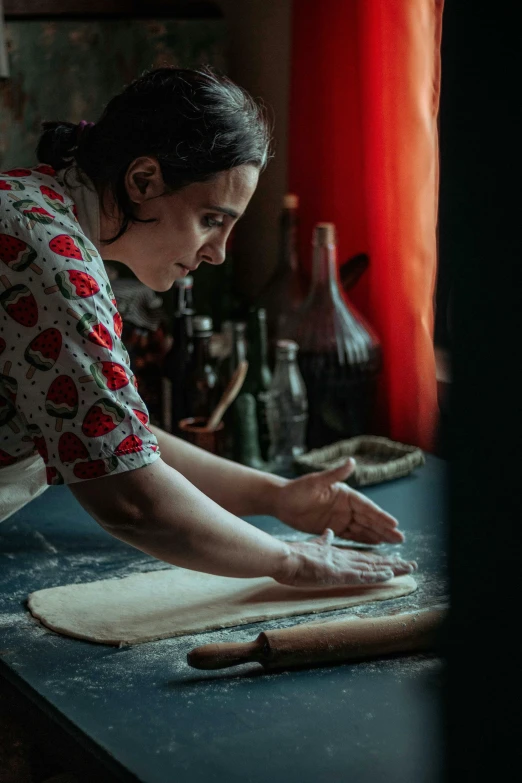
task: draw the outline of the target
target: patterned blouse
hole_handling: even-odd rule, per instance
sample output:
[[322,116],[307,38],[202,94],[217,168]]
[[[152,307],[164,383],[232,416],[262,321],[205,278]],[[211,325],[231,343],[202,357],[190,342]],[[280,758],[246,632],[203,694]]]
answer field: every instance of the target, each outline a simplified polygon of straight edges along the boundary
[[39,453],[46,466],[48,484],[71,483],[123,472],[147,465],[160,456],[156,439],[148,427],[148,415],[130,367],[128,354],[121,340],[122,322],[101,257],[78,223],[76,206],[62,178],[51,167],[42,164],[32,169],[16,169],[0,174],[0,469]]

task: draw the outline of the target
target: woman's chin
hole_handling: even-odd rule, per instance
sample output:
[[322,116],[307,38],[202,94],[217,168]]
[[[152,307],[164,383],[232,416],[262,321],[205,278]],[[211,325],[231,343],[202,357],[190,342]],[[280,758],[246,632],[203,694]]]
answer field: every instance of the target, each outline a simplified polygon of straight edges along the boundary
[[[176,277],[173,277],[172,273],[168,275],[163,274],[158,276],[143,274],[139,274],[135,272],[136,276],[141,283],[156,292],[164,292],[169,290],[172,286]],[[181,277],[181,274],[177,276]]]
[[151,270],[144,270],[144,274],[140,274],[141,270],[133,270],[140,281],[145,285],[157,292],[164,292],[170,290],[176,280],[187,276],[191,271],[186,267],[177,263],[164,270],[160,270],[158,274],[151,274]]
[[153,286],[150,282],[148,285],[158,292],[162,292],[170,290],[174,284],[176,280],[186,277],[189,273],[190,270],[181,266],[175,265],[168,275],[163,276],[159,279],[155,280],[155,284]]

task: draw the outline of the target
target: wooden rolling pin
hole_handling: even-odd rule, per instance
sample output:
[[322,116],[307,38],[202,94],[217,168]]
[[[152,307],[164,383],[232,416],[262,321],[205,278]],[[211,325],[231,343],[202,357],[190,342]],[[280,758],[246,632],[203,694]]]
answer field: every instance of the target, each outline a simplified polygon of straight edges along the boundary
[[259,662],[267,670],[281,669],[303,666],[374,658],[389,654],[433,649],[438,631],[446,612],[446,606],[437,606],[432,608],[386,616],[362,618],[348,618],[336,621],[320,623],[308,623],[283,629],[262,632],[255,641],[244,643],[220,643],[204,645],[194,649],[187,656],[188,665],[198,669],[219,669],[250,662]]

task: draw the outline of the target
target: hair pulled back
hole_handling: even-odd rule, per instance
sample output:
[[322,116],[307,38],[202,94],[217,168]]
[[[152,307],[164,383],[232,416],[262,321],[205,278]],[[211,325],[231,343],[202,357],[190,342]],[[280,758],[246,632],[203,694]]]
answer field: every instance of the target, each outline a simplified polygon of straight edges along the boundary
[[138,157],[153,156],[158,160],[168,192],[174,192],[192,183],[207,181],[220,172],[245,164],[264,169],[270,156],[270,126],[264,109],[242,88],[223,75],[219,75],[208,67],[196,70],[163,67],[145,73],[135,80],[109,102],[95,125],[75,124],[67,122],[45,122],[36,152],[39,162],[48,164],[58,170],[76,164],[92,181],[99,192],[111,191],[123,218],[119,233],[110,241],[114,241],[126,231],[130,223],[137,220],[125,187],[125,175],[130,164]]

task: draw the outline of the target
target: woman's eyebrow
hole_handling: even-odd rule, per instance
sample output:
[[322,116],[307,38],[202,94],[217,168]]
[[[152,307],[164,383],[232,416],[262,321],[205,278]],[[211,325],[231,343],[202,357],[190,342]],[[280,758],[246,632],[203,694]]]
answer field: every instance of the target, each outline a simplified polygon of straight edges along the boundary
[[225,214],[234,219],[238,219],[242,216],[234,210],[216,205],[208,205],[203,208],[208,211],[219,212]]

